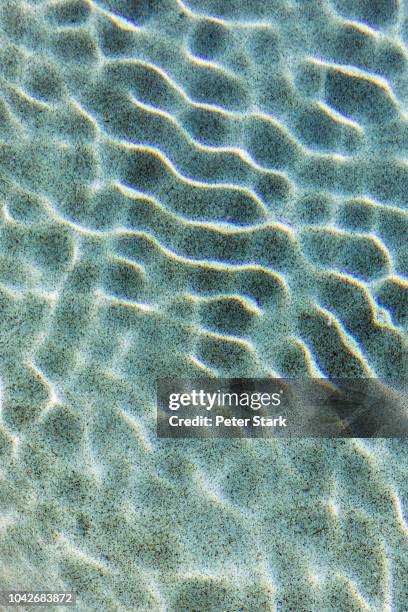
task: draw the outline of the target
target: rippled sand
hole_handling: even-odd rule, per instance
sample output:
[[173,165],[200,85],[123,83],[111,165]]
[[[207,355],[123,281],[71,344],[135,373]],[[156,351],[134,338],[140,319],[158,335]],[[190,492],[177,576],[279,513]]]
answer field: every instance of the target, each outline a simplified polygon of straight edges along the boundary
[[404,0],[190,0],[184,5],[181,0],[2,0],[0,8],[0,375],[1,385],[0,588],[74,590],[78,596],[77,610],[148,611],[406,611],[408,606],[407,444],[399,440],[157,441],[155,434],[155,381],[158,376],[408,376],[408,160],[408,3]]

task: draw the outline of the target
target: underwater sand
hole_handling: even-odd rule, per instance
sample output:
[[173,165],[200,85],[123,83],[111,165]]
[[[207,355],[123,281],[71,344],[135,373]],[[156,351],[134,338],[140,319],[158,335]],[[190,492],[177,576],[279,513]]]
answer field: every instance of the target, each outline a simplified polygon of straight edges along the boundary
[[408,269],[408,1],[402,0],[177,0],[2,0],[0,8],[0,373],[1,391],[0,468],[0,589],[71,590],[77,594],[77,610],[201,612],[408,611],[408,443],[400,440],[157,440],[155,432],[155,381],[159,376],[322,377],[408,376]]

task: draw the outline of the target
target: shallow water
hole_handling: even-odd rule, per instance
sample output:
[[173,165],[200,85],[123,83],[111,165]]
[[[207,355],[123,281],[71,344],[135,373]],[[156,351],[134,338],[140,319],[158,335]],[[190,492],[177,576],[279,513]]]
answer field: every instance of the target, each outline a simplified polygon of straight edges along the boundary
[[3,0],[0,9],[0,377],[1,385],[0,588],[76,591],[78,610],[248,611],[406,610],[408,598],[407,447],[401,440],[241,440],[201,441],[157,440],[155,433],[155,382],[158,376],[321,377],[408,376],[408,163],[408,5],[406,0],[255,0],[160,0],[60,0]]

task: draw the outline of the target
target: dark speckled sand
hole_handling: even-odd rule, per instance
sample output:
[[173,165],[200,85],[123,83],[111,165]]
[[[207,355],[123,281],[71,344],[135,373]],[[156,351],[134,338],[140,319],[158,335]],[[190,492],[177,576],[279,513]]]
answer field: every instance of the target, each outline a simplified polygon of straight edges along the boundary
[[76,591],[78,611],[249,612],[407,611],[408,603],[407,444],[400,440],[158,441],[155,432],[155,383],[157,376],[346,377],[408,376],[408,269],[408,2],[402,0],[165,0],[2,0],[0,8],[0,367],[1,398],[0,459],[0,588]]

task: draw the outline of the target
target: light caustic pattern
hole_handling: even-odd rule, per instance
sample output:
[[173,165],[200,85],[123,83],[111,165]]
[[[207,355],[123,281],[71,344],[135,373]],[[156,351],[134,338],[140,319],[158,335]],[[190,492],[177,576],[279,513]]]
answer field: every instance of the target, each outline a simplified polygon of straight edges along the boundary
[[408,5],[402,0],[189,0],[82,0],[42,1],[2,0],[0,10],[0,256],[1,502],[0,527],[1,587],[75,590],[80,610],[297,610],[406,610],[408,598],[406,443],[395,441],[207,441],[203,444],[155,440],[155,378],[159,376],[407,376],[408,217],[407,212]]

